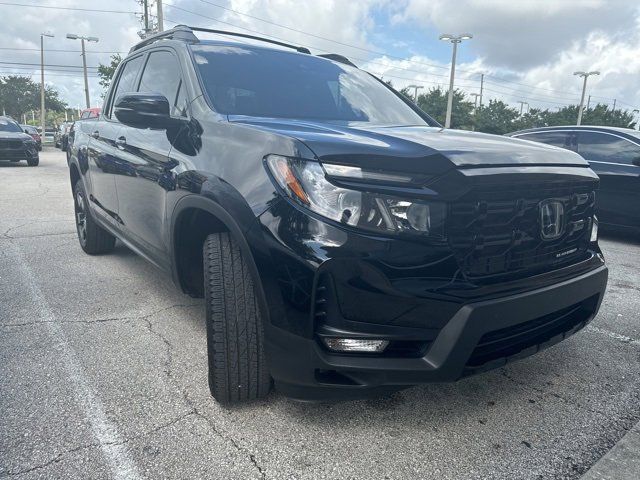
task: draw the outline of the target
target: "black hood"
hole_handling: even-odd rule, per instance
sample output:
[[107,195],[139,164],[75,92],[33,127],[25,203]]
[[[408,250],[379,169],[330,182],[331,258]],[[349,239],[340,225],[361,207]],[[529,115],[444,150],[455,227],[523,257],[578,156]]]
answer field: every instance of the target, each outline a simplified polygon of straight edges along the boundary
[[19,140],[32,140],[31,136],[23,132],[8,132],[0,131],[0,139]]
[[494,135],[424,126],[372,126],[360,123],[341,125],[323,122],[301,121],[282,119],[259,119],[251,117],[231,116],[230,121],[249,124],[254,127],[271,131],[294,138],[307,145],[321,161],[400,171],[436,174],[454,168],[471,168],[497,166],[571,166],[588,167],[588,163],[576,153],[563,149],[529,141]]

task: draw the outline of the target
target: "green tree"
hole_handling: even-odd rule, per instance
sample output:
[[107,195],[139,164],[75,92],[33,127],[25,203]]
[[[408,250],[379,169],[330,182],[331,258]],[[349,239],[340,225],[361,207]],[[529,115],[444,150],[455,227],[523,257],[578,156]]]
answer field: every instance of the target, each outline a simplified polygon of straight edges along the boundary
[[98,74],[100,78],[99,83],[103,90],[102,97],[104,97],[109,87],[116,70],[118,66],[122,60],[122,57],[118,54],[113,54],[110,59],[109,65],[99,64],[98,69]]
[[[7,114],[20,121],[23,114],[30,116],[31,110],[40,110],[40,84],[33,82],[29,76],[10,75],[8,76],[0,77],[0,109],[4,109]],[[58,112],[63,111],[66,107],[66,103],[60,99],[58,91],[49,86],[45,86],[45,109]]]
[[[444,124],[447,109],[448,91],[445,91],[439,87],[432,88],[425,93],[419,95],[417,103],[420,108],[442,124]],[[471,129],[473,124],[473,103],[467,99],[464,93],[456,88],[453,95],[453,103],[451,123],[451,128],[464,129]]]
[[481,132],[497,134],[501,135],[514,130],[515,124],[519,116],[519,111],[500,100],[489,100],[488,104],[478,108],[476,113],[475,120],[476,130]]

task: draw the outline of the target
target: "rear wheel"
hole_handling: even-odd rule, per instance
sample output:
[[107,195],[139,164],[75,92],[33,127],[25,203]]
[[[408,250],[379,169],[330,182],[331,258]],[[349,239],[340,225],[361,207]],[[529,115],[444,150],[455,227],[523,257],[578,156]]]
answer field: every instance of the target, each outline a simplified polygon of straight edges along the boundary
[[233,404],[266,396],[271,388],[271,379],[268,371],[264,348],[264,334],[262,320],[251,273],[238,245],[227,232],[209,235],[205,241],[203,251],[209,369],[209,385],[211,393],[217,401],[223,404]]
[[78,238],[82,249],[87,253],[93,255],[111,252],[115,245],[115,237],[94,222],[88,207],[87,198],[81,180],[78,180],[74,187],[74,197],[76,224]]

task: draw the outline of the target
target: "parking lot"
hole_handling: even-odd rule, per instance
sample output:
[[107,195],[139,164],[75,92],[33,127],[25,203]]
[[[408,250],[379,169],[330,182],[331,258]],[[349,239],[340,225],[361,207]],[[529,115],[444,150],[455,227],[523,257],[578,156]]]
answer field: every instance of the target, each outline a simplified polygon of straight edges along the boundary
[[67,167],[63,152],[51,149],[43,152],[37,169],[22,164],[0,164],[0,478],[218,478],[222,479],[275,478],[397,479],[432,478],[578,478],[600,458],[640,419],[640,304],[640,242],[618,237],[600,241],[610,267],[609,287],[599,315],[585,330],[547,351],[502,369],[453,384],[415,387],[384,399],[330,404],[296,403],[274,392],[264,401],[231,409],[222,408],[210,398],[207,383],[204,312],[202,302],[179,293],[168,278],[120,244],[112,255],[89,257],[80,250],[76,237]]

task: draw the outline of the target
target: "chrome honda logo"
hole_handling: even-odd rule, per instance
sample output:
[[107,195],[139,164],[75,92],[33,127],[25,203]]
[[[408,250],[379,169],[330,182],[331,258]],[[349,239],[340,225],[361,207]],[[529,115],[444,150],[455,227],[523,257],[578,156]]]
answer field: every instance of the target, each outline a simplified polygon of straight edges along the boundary
[[563,202],[556,200],[547,200],[540,203],[539,208],[540,214],[541,236],[543,240],[552,240],[560,237],[564,230],[564,223],[565,219]]

